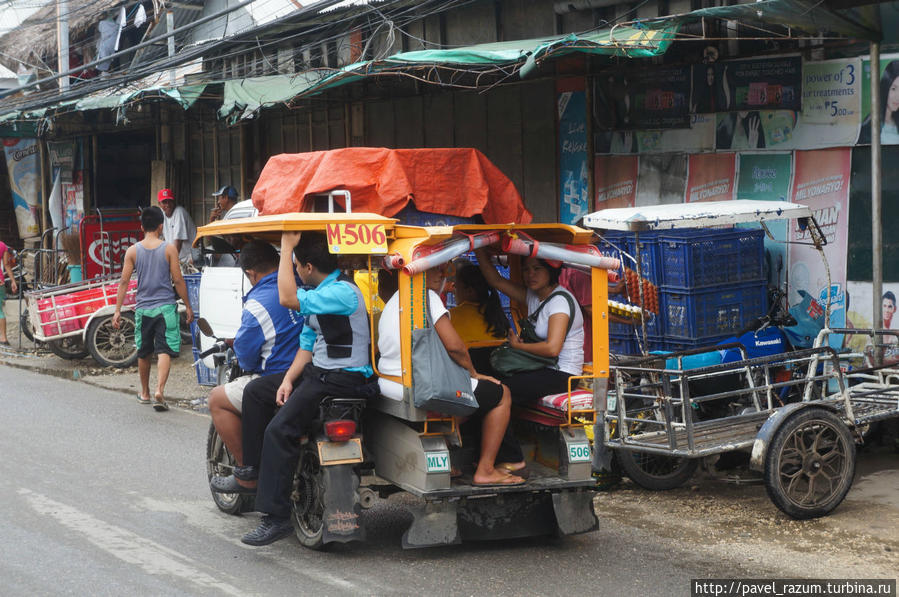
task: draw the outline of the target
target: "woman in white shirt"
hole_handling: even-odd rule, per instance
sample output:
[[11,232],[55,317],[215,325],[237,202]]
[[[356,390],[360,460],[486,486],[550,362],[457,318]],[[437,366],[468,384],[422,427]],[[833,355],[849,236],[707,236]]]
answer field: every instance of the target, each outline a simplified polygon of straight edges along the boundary
[[[478,373],[473,367],[465,344],[453,327],[447,311],[438,294],[445,281],[445,275],[442,269],[434,268],[428,271],[427,279],[430,313],[436,331],[451,358],[470,373],[472,388],[479,405],[478,414],[483,417],[480,455],[472,484],[476,486],[500,486],[524,484],[524,479],[494,465],[509,422],[511,402],[509,389],[494,378]],[[378,323],[378,346],[379,350],[378,371],[381,375],[402,376],[400,336],[399,292],[394,292],[393,296],[386,302]],[[403,387],[400,383],[381,377],[379,383],[381,394],[388,399],[403,400]],[[382,270],[379,274],[379,290],[390,286],[389,272]]]
[[[556,365],[532,371],[518,373],[501,381],[510,388],[513,403],[520,404],[532,403],[544,396],[568,391],[568,377],[581,375],[584,361],[583,347],[584,335],[584,319],[575,297],[559,283],[561,269],[539,258],[527,258],[522,265],[523,284],[518,284],[502,277],[492,265],[486,252],[482,249],[476,252],[479,265],[489,284],[515,301],[526,304],[530,316],[546,301],[535,322],[535,330],[540,342],[524,342],[512,331],[508,337],[511,347],[540,356],[559,359]],[[557,293],[569,295],[570,301]],[[573,383],[573,388],[579,384]]]

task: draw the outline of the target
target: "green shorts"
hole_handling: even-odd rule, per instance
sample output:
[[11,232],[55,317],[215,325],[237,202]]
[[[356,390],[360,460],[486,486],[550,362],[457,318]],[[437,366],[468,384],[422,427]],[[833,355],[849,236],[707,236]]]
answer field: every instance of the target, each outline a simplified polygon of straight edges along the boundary
[[158,354],[165,353],[175,357],[179,356],[181,341],[178,310],[173,303],[149,309],[135,309],[135,340],[138,358],[147,358],[153,353]]
[[5,319],[5,315],[3,309],[5,303],[6,297],[6,290],[4,284],[0,284],[0,319]]

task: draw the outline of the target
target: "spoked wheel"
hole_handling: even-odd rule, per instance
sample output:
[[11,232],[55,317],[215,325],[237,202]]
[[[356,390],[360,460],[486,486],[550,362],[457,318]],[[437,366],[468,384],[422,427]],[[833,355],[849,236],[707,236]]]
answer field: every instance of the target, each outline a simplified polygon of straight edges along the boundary
[[[217,432],[214,425],[210,424],[208,435],[206,456],[207,462],[207,477],[210,482],[213,476],[227,476],[233,473],[233,468],[235,464],[235,460]],[[237,514],[252,511],[254,507],[254,497],[248,495],[230,494],[211,492],[214,501],[219,509],[228,514]]]
[[623,450],[617,450],[616,455],[621,466],[629,477],[636,483],[645,489],[656,491],[670,490],[679,487],[692,477],[698,466],[699,460],[680,457],[674,457]]
[[773,437],[766,455],[764,475],[767,493],[776,506],[791,517],[797,519],[810,519],[826,515],[840,504],[850,489],[855,471],[855,445],[850,432],[842,420],[832,412],[819,408],[807,408],[793,415],[784,422]]
[[[630,479],[645,489],[656,491],[662,491],[674,489],[682,485],[693,476],[699,465],[699,460],[680,457],[675,457],[628,450],[615,450],[615,455],[621,467]],[[629,412],[629,416],[638,419],[648,419],[655,418],[657,413],[654,409],[647,409]],[[629,434],[636,434],[648,428],[653,429],[657,428],[646,423],[635,422],[629,425]]]
[[89,353],[82,340],[79,336],[72,336],[55,340],[47,342],[49,349],[56,355],[64,359],[71,360],[81,359],[87,357]]
[[323,527],[324,507],[323,496],[324,492],[322,471],[317,454],[314,450],[307,449],[301,454],[300,462],[294,482],[294,489],[291,496],[292,504],[292,512],[295,524],[296,534],[301,544],[310,549],[319,550],[323,548]]
[[101,365],[120,368],[128,367],[134,364],[137,359],[137,348],[135,344],[135,327],[134,314],[127,312],[122,314],[118,330],[112,324],[113,314],[95,318],[89,325],[86,332],[86,345],[92,357]]

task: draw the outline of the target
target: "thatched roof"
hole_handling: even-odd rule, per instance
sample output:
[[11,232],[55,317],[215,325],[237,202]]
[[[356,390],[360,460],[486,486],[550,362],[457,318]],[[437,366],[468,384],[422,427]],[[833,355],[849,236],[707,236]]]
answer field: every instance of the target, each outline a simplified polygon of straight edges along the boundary
[[[28,58],[32,54],[42,57],[49,62],[50,57],[55,64],[57,49],[57,41],[56,2],[50,2],[21,23],[18,27],[0,38],[0,63],[14,70],[17,66],[17,59],[29,64],[35,63]],[[125,0],[69,0],[68,4],[70,12],[69,23],[70,39],[73,43],[82,37],[100,21],[102,17],[121,4],[125,4]]]

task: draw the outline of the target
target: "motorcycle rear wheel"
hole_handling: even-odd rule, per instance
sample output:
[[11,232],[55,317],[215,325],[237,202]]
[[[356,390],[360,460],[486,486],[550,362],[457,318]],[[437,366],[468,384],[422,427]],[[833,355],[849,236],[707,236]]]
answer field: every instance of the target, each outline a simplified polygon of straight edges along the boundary
[[321,550],[325,545],[323,541],[324,497],[323,475],[316,451],[312,449],[305,449],[301,456],[297,472],[294,481],[294,488],[291,495],[292,511],[297,537],[302,545],[312,550]]

